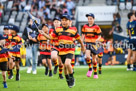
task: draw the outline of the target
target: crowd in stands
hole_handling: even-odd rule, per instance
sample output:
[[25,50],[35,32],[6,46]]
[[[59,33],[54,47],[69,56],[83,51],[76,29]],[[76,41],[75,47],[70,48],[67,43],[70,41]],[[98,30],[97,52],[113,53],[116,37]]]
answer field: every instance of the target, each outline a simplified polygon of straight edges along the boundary
[[38,18],[40,18],[42,22],[42,23],[46,23],[46,21],[50,22],[50,19],[53,19],[55,17],[59,17],[63,14],[67,12],[71,17],[72,19],[76,19],[74,18],[75,12],[75,4],[74,0],[73,1],[71,0],[31,0],[33,1],[29,0],[14,0],[14,4],[12,10],[15,11],[13,10],[18,11],[25,11],[30,10],[32,14]]
[[1,20],[4,7],[0,1],[0,22],[1,24]]
[[131,10],[136,10],[136,0],[106,0],[106,4],[109,5],[117,5],[118,6],[120,10],[125,10],[125,9],[129,10],[133,9]]

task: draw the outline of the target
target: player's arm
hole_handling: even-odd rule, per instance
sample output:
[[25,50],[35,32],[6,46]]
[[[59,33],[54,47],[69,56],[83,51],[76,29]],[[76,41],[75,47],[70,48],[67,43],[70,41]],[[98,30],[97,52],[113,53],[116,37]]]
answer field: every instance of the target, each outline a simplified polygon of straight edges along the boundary
[[77,33],[75,34],[75,38],[81,45],[81,49],[84,54],[85,50],[85,49],[82,39],[81,39],[79,34]]
[[98,39],[97,37],[96,42],[100,42],[99,41],[101,38],[101,30],[99,26],[97,30],[96,28],[96,32],[98,36]]
[[85,52],[85,48],[83,43],[81,39],[78,39],[78,41],[81,45],[81,49],[83,53]]
[[100,34],[96,40],[96,42],[99,42],[100,38],[101,40],[101,36]]
[[81,40],[84,41],[85,37],[85,29],[83,25],[82,32]]
[[129,28],[128,31],[130,39],[131,39],[131,32]]
[[49,35],[45,33],[43,32],[45,31],[39,30],[39,33],[45,36],[47,39],[51,40],[51,39],[50,35]]

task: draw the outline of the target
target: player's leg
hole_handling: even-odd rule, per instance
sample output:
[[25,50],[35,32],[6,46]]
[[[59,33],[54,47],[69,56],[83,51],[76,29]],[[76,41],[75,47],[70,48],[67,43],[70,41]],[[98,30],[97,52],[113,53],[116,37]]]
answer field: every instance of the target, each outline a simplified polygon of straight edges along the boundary
[[64,66],[66,70],[66,72],[65,76],[66,76],[68,72],[69,76],[69,84],[68,84],[70,88],[74,86],[75,84],[74,75],[73,77],[73,72],[71,64],[71,59],[73,58],[66,57],[65,63]]
[[3,83],[4,88],[7,88],[6,77],[6,73],[8,66],[7,67],[7,62],[3,62],[1,63],[0,64],[1,68],[0,68],[2,71]]
[[85,54],[86,56],[86,60],[85,58],[87,65],[88,63],[89,69],[87,73],[87,77],[91,77],[92,73],[91,61],[90,56],[90,50],[86,50]]
[[99,53],[98,56],[99,69],[99,74],[102,74],[102,61],[103,53]]
[[131,49],[128,49],[128,53],[127,60],[127,71],[131,70],[131,66],[129,65],[131,65],[131,61],[132,51]]
[[50,58],[47,58],[49,70],[49,77],[52,77],[53,76],[52,71],[52,63]]
[[[64,70],[65,77],[68,85],[69,87],[69,76],[68,69],[65,64],[64,64]],[[65,62],[64,60],[65,60],[65,57],[64,59],[62,57],[61,60],[63,59],[63,64],[64,63],[66,63]]]
[[11,58],[9,58],[9,68],[10,74],[8,78],[8,79],[12,79],[13,77],[13,70],[12,72],[13,66],[13,59]]
[[54,68],[54,72],[52,73],[56,74],[57,73],[58,63],[58,52],[56,50],[52,50],[54,51],[51,51],[51,59],[53,62],[55,67]]
[[94,78],[97,79],[98,78],[97,71],[97,63],[96,58],[96,54],[92,54],[92,58],[93,66],[94,74]]
[[19,72],[20,66],[19,67],[20,58],[16,57],[15,66],[16,64],[16,81],[19,81],[20,80],[20,76]]
[[63,64],[60,57],[58,57],[59,63],[59,77],[60,79],[64,79],[63,75],[62,74],[63,68]]
[[45,58],[42,58],[42,63],[45,68],[45,75],[48,75],[48,66]]
[[102,58],[98,57],[99,69],[99,74],[102,74]]
[[73,71],[74,74],[74,70],[75,62],[75,55],[74,55],[71,61],[71,64]]
[[7,67],[8,65],[8,71],[7,69],[8,77],[10,75],[9,64],[9,60],[8,58]]
[[2,71],[3,83],[4,88],[7,88],[6,77],[6,71]]

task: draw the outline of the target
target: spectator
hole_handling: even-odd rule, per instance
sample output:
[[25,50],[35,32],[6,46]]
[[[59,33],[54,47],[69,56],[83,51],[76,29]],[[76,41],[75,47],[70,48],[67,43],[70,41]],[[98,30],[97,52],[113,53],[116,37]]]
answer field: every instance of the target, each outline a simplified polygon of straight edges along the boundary
[[56,13],[56,17],[60,17],[63,13],[61,9],[59,8],[58,8]]
[[57,4],[56,0],[53,0],[51,6],[55,6],[56,8]]
[[3,10],[4,8],[1,2],[0,4],[0,10]]
[[[18,12],[19,10],[20,1],[19,0],[15,0],[13,6],[12,10],[14,11],[14,10]],[[15,8],[14,9],[14,7],[15,7]]]
[[32,8],[34,8],[34,7],[38,9],[38,0],[33,0],[32,3]]
[[63,0],[59,0],[57,3],[57,7],[63,8],[64,1]]
[[68,10],[68,14],[71,15],[72,13],[72,9],[76,8],[75,7],[75,5],[73,1],[69,0],[67,0],[66,5]]
[[73,21],[75,19],[74,14],[75,16],[75,9],[72,9],[72,13],[71,18]]
[[56,0],[53,0],[53,1],[50,8],[51,8],[51,12],[54,11],[55,13],[55,17],[57,13],[57,4]]
[[49,29],[53,27],[53,23],[51,19],[48,19],[47,22],[49,30],[51,30]]
[[45,6],[45,2],[46,1],[42,0],[40,1],[39,2],[39,10],[43,7]]
[[31,6],[28,2],[27,4],[24,8],[24,11],[30,11],[31,10]]
[[49,19],[50,17],[50,9],[45,6],[43,8],[44,15],[44,19]]
[[43,11],[43,8],[42,8],[37,12],[37,16],[40,20],[41,18],[42,23],[45,23]]
[[2,17],[2,13],[4,8],[1,2],[0,5],[0,19]]
[[[37,74],[37,55],[38,47],[38,43],[33,40],[34,39],[37,38],[38,33],[39,35],[38,31],[33,23],[34,22],[30,19],[28,26],[26,28],[23,33],[22,37],[25,41],[27,45],[26,46],[26,60],[27,60],[29,64],[29,69],[28,67],[27,73],[31,73],[32,70],[33,72],[33,74]],[[29,29],[30,30],[27,29],[28,27]],[[31,38],[32,36],[33,38],[33,39]],[[31,62],[32,59],[32,64]]]
[[109,33],[109,35],[112,35],[113,31],[115,31],[119,33],[123,31],[119,23],[120,23],[121,20],[120,15],[115,13],[114,15],[113,13],[113,19],[114,19],[112,23],[112,29]]
[[41,8],[37,13],[38,18],[44,17],[43,16],[43,8]]
[[117,5],[118,4],[118,0],[112,0],[113,4],[113,5]]
[[69,13],[68,9],[67,8],[65,3],[64,3],[62,11],[64,15],[64,13]]
[[45,4],[47,8],[50,8],[51,4],[49,0],[46,0],[46,4]]
[[37,13],[38,9],[34,7],[35,8],[31,8],[31,14],[35,16],[37,15]]
[[136,6],[136,0],[133,0],[133,4],[132,2],[133,6]]
[[118,22],[120,26],[121,24],[121,17],[119,13],[119,11],[116,15],[117,22]]
[[26,5],[26,0],[21,0],[20,6],[22,11],[24,11],[24,9]]
[[114,31],[118,33],[121,33],[123,31],[120,25],[118,23],[115,27],[114,25]]

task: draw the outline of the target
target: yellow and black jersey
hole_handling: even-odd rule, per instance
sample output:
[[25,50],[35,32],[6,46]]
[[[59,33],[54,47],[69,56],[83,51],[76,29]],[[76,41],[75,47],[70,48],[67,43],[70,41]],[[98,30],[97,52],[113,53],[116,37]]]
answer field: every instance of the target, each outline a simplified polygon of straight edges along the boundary
[[91,43],[95,43],[99,35],[101,35],[101,30],[99,26],[94,24],[94,25],[90,27],[89,24],[85,24],[82,29],[82,34],[85,34],[85,42]]
[[9,47],[10,51],[9,49],[10,53],[13,53],[11,54],[15,57],[20,57],[20,50],[22,42],[22,41],[21,37],[17,35],[14,36],[10,34],[8,36],[9,43]]
[[6,48],[2,48],[4,47],[0,46],[0,62],[4,62],[8,61],[8,57],[9,59],[12,55],[7,51],[10,51]]
[[52,54],[50,52],[51,48],[50,43],[49,44],[48,40],[44,35],[40,34],[37,36],[37,39],[40,43],[39,48],[40,54],[48,55]]
[[50,35],[53,40],[54,37],[58,37],[59,47],[59,55],[65,55],[69,53],[74,54],[75,49],[74,45],[74,41],[72,40],[77,39],[77,40],[80,39],[80,35],[77,33],[77,29],[74,27],[75,28],[71,27],[66,28],[60,27],[59,27],[51,34]]

